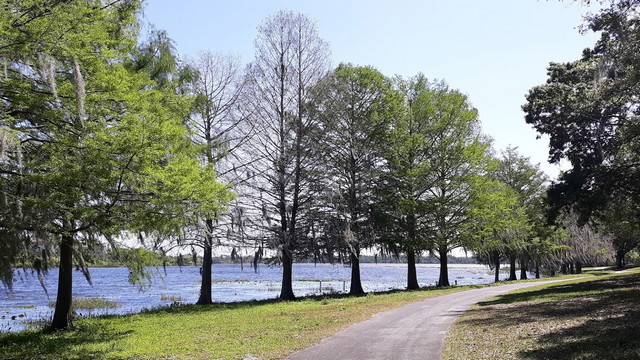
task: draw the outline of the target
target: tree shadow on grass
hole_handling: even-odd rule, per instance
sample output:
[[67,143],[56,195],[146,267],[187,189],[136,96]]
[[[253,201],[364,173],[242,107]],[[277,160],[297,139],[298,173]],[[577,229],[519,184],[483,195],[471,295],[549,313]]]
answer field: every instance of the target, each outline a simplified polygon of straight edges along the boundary
[[535,348],[519,351],[519,358],[535,360],[560,359],[640,359],[640,276],[634,275],[572,284],[552,286],[548,288],[520,293],[502,295],[498,299],[485,302],[478,308],[470,310],[479,316],[472,316],[463,322],[479,328],[490,326],[508,331],[515,325],[524,325],[526,336],[537,336]]
[[0,334],[0,359],[6,360],[13,359],[84,359],[102,359],[106,357],[108,351],[95,348],[102,344],[113,343],[129,335],[133,331],[122,331],[118,332],[101,325],[95,324],[83,324],[71,330],[49,333],[42,331],[27,331],[18,333]]
[[622,276],[597,280],[574,283],[549,286],[542,289],[517,292],[500,295],[493,299],[481,302],[477,305],[484,306],[488,306],[502,304],[507,304],[544,299],[546,297],[556,297],[568,296],[571,294],[578,294],[584,292],[599,291],[632,287],[636,286],[640,286],[640,276],[636,275],[630,276]]
[[634,310],[616,311],[615,317],[611,317],[600,319],[591,319],[579,325],[570,327],[541,336],[538,341],[537,349],[523,350],[519,354],[522,358],[534,360],[561,359],[594,359],[623,360],[640,359],[640,312],[637,305]]

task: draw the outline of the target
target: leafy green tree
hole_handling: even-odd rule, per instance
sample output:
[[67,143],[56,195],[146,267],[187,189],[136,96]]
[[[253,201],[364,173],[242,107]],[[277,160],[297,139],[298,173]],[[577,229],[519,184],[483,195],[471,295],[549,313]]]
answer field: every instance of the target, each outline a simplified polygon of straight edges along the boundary
[[560,231],[546,222],[546,204],[544,200],[547,178],[536,165],[531,164],[529,159],[518,154],[517,148],[509,147],[493,162],[487,175],[478,179],[478,184],[474,187],[477,192],[475,205],[472,211],[474,220],[469,229],[470,238],[473,239],[471,248],[481,261],[489,263],[496,270],[495,278],[498,282],[498,271],[502,258],[510,261],[510,271],[509,280],[517,280],[516,259],[520,258],[521,270],[521,278],[526,278],[526,272],[531,265],[539,278],[540,265],[556,266],[557,255],[567,248],[555,242],[563,238]]
[[574,168],[562,174],[559,183],[552,186],[549,194],[557,209],[570,203],[577,202],[587,217],[593,208],[601,207],[605,200],[603,183],[595,183],[591,187],[589,179],[599,175],[603,169],[601,165],[614,159],[615,135],[619,115],[626,112],[619,104],[599,100],[601,90],[597,82],[592,81],[597,73],[597,61],[577,61],[572,63],[562,64],[551,64],[549,68],[549,79],[546,84],[532,89],[527,97],[528,102],[523,108],[526,114],[526,120],[535,127],[537,131],[550,136],[550,161],[556,163],[566,157]]
[[622,268],[626,265],[625,260],[625,255],[640,245],[640,224],[637,219],[640,214],[640,209],[637,203],[633,201],[628,197],[623,197],[619,196],[610,200],[607,207],[604,211],[600,221],[602,225],[600,230],[612,237],[612,244],[615,251],[615,258],[617,267]]
[[530,237],[528,241],[528,255],[532,269],[535,273],[536,278],[540,277],[541,268],[546,269],[553,275],[562,262],[562,258],[570,248],[563,244],[567,236],[565,229],[561,226],[550,224],[547,217],[549,206],[546,194],[544,192],[527,203],[527,215],[529,223],[531,227]]
[[[231,156],[245,137],[243,124],[244,120],[236,110],[243,87],[243,74],[237,59],[209,53],[201,53],[197,60],[180,64],[172,41],[164,31],[152,31],[147,42],[137,47],[129,67],[133,71],[141,71],[146,72],[158,88],[187,95],[192,99],[190,117],[185,121],[190,130],[190,137],[201,152],[197,155],[202,165],[224,177],[230,173],[227,158]],[[201,248],[203,252],[202,276],[200,296],[196,304],[211,304],[212,262],[213,244],[221,242],[220,232],[226,235],[219,223],[223,215],[234,216],[230,214],[209,213],[207,214],[191,212],[185,222],[185,227],[179,235],[155,231],[153,249],[164,254],[177,248],[182,250],[186,247]],[[226,176],[225,183],[233,180]]]
[[384,154],[387,169],[383,176],[383,181],[378,188],[380,199],[378,207],[385,212],[378,222],[380,226],[378,231],[386,245],[393,249],[400,249],[407,253],[407,289],[419,289],[416,268],[416,258],[423,250],[431,248],[430,225],[426,219],[426,215],[431,205],[429,191],[433,185],[431,174],[431,159],[433,152],[432,144],[433,115],[437,112],[437,92],[422,73],[408,80],[396,78],[396,86],[405,98],[406,110],[394,118],[387,135],[388,146]]
[[471,219],[469,211],[473,203],[474,185],[478,176],[484,173],[487,159],[486,152],[488,146],[486,141],[480,133],[480,126],[477,112],[469,103],[466,96],[443,85],[437,89],[429,103],[436,106],[424,108],[431,119],[431,125],[429,130],[431,145],[430,171],[428,175],[433,185],[426,191],[430,202],[425,217],[433,243],[433,248],[440,261],[440,274],[437,286],[449,286],[447,255],[451,250],[465,245],[462,230]]
[[519,155],[516,147],[507,147],[498,160],[498,166],[495,171],[495,177],[510,188],[516,193],[518,200],[527,206],[529,212],[536,212],[535,205],[535,201],[545,192],[548,179],[544,173],[539,169],[539,165],[535,165],[531,163],[529,158]]
[[24,214],[24,203],[20,195],[22,191],[20,182],[13,180],[22,173],[24,168],[22,146],[18,133],[2,125],[0,129],[0,254],[0,281],[11,290],[14,276],[14,267],[26,269],[30,268],[36,271],[41,284],[44,288],[43,276],[47,274],[49,267],[49,260],[52,250],[49,243],[40,241],[33,243],[24,239],[21,229],[20,222],[28,218],[29,214]]
[[534,268],[532,270],[535,274],[535,278],[540,278],[541,268],[548,268],[550,275],[555,275],[559,260],[562,256],[562,254],[569,250],[567,246],[562,245],[562,240],[566,238],[566,232],[562,229],[554,226],[550,226],[545,228],[547,231],[544,237],[536,237],[532,239],[529,245],[529,256]]
[[[523,208],[528,219],[529,226],[533,227],[534,222],[541,217],[541,208],[538,203],[546,189],[547,178],[537,165],[531,164],[529,158],[518,155],[517,148],[509,147],[501,154],[494,176],[500,181],[513,190],[517,198],[519,206]],[[526,278],[527,266],[530,261],[529,248],[533,239],[537,235],[532,232],[521,233],[521,241],[512,243],[511,251],[508,255],[510,262],[510,280],[516,280],[515,266],[516,258],[520,258],[521,270],[521,279]]]
[[129,248],[115,248],[115,254],[114,258],[119,262],[126,265],[132,271],[129,271],[129,282],[138,286],[140,290],[142,290],[151,285],[150,280],[153,276],[151,268],[156,267],[162,264],[161,257],[158,253],[141,248],[127,249]]
[[361,286],[359,260],[361,248],[372,246],[374,239],[373,228],[370,215],[373,202],[373,189],[380,172],[380,154],[381,140],[391,118],[400,106],[400,97],[392,90],[391,82],[380,73],[371,67],[358,67],[348,64],[341,64],[316,86],[317,93],[313,105],[317,110],[320,153],[325,164],[328,190],[335,193],[331,207],[341,226],[338,230],[348,250],[352,272],[351,277],[350,294],[359,295],[365,293]]
[[475,195],[473,205],[469,211],[470,216],[474,221],[467,223],[466,234],[469,240],[466,247],[474,252],[478,260],[489,265],[495,272],[495,281],[498,282],[501,261],[520,248],[530,229],[530,225],[523,205],[519,200],[518,194],[512,187],[495,179],[495,177],[487,176],[478,179],[474,187]]
[[114,240],[126,229],[140,231],[161,228],[167,231],[178,231],[182,216],[189,209],[214,210],[223,205],[227,190],[216,181],[215,172],[200,168],[183,124],[189,105],[188,99],[159,87],[142,71],[133,71],[129,66],[135,43],[136,15],[141,3],[133,1],[107,3],[77,1],[59,2],[22,1],[2,7],[0,35],[3,39],[2,55],[7,66],[6,76],[0,80],[0,93],[4,99],[1,111],[4,115],[0,127],[20,139],[22,163],[19,173],[8,171],[3,167],[3,192],[12,194],[12,207],[22,207],[22,215],[12,227],[25,243],[51,242],[60,248],[60,263],[56,306],[50,330],[65,329],[71,325],[72,278],[74,259],[90,281],[82,250],[87,249],[101,237]]
[[425,249],[433,250],[441,260],[439,286],[448,286],[447,253],[464,244],[463,229],[470,220],[469,210],[473,201],[473,184],[477,176],[481,175],[486,164],[486,153],[487,145],[479,130],[477,111],[471,107],[466,96],[442,83],[428,83],[424,76],[419,75],[408,82],[399,81],[399,87],[405,95],[408,111],[405,117],[399,117],[389,134],[389,149],[386,157],[388,169],[386,176],[389,209],[387,213],[393,215],[390,221],[406,238],[398,245],[408,253],[408,288],[413,289],[418,287],[415,271],[415,255]]
[[[610,2],[610,6],[587,18],[585,28],[601,34],[593,48],[585,50],[580,59],[564,64],[551,63],[548,70],[549,77],[546,84],[533,87],[527,96],[527,102],[523,107],[526,114],[526,121],[539,132],[550,136],[550,161],[557,162],[564,158],[570,161],[572,168],[562,174],[558,182],[549,188],[549,199],[552,206],[551,217],[557,217],[564,212],[576,211],[581,225],[589,222],[606,223],[611,228],[622,229],[616,223],[634,224],[638,220],[631,214],[625,212],[612,216],[618,203],[637,203],[640,199],[640,193],[637,185],[640,180],[639,138],[640,130],[638,99],[640,92],[640,54],[640,37],[637,12],[640,4],[637,0],[615,0]],[[634,244],[621,240],[627,236],[617,237],[620,251],[626,251]],[[618,266],[622,257],[618,254]]]
[[593,212],[596,216],[617,191],[638,201],[638,133],[639,128],[637,99],[640,92],[639,82],[640,72],[638,57],[640,46],[637,15],[638,1],[633,0],[611,1],[611,6],[594,15],[587,18],[586,28],[600,33],[600,38],[592,49],[586,49],[579,60],[563,64],[551,63],[548,69],[549,78],[546,83],[532,88],[527,96],[527,102],[523,107],[526,114],[526,121],[539,132],[550,136],[550,161],[558,163],[562,158],[570,161],[572,168],[561,175],[559,182],[551,187],[549,193],[555,215],[561,214],[561,208],[571,206],[581,215],[581,222],[585,222]]

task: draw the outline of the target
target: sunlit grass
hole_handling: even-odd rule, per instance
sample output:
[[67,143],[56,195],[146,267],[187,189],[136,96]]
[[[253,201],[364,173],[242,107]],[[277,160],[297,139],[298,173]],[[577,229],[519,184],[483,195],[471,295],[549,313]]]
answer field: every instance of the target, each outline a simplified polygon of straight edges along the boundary
[[[246,358],[277,359],[290,353],[310,346],[321,338],[335,333],[354,323],[368,319],[375,313],[416,301],[452,292],[481,286],[476,285],[436,289],[430,288],[417,291],[394,291],[382,294],[370,293],[366,296],[324,295],[291,302],[278,302],[272,300],[202,306],[189,305],[167,308],[131,315],[81,319],[75,322],[76,328],[72,331],[49,334],[31,330],[15,334],[0,334],[0,359],[242,359]],[[586,276],[585,279],[606,279],[606,276]],[[570,302],[573,295],[565,294],[565,301]],[[486,309],[494,305],[485,304]]]
[[616,273],[612,271],[594,271],[587,277],[560,283],[537,286],[502,295],[479,304],[458,319],[449,333],[445,348],[445,359],[527,359],[531,360],[554,359],[640,359],[640,281],[640,271],[634,270],[627,273]]
[[254,357],[262,359],[277,359],[297,350],[305,349],[321,338],[332,334],[355,322],[363,321],[378,312],[430,297],[465,289],[465,286],[437,290],[401,291],[357,297],[341,296],[322,296],[290,302],[262,301],[204,306],[189,305],[152,311],[134,315],[84,319],[76,321],[76,329],[66,332],[47,334],[31,330],[16,334],[0,334],[0,359],[240,359]]

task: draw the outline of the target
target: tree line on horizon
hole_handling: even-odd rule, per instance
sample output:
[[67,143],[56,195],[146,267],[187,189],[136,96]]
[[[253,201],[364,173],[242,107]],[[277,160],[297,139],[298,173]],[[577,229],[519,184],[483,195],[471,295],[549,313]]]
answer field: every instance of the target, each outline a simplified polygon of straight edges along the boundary
[[[619,259],[637,246],[634,134],[638,96],[632,90],[637,42],[634,19],[622,10],[627,1],[621,1],[589,20],[594,31],[603,31],[603,39],[576,64],[551,64],[549,83],[531,90],[524,108],[527,122],[551,138],[551,159],[570,158],[573,168],[551,185],[539,168],[512,148],[497,153],[481,130],[478,113],[465,95],[442,81],[429,80],[421,73],[409,78],[385,76],[373,67],[342,63],[332,68],[328,44],[319,37],[315,21],[294,11],[279,11],[259,25],[253,61],[244,66],[233,56],[204,52],[194,59],[180,59],[165,31],[140,32],[141,0],[91,1],[26,0],[4,4],[0,25],[0,280],[10,288],[16,268],[32,268],[42,280],[56,257],[60,273],[51,331],[71,327],[72,273],[77,267],[91,283],[89,267],[98,249],[108,243],[115,251],[132,244],[162,255],[181,254],[186,248],[203,258],[199,304],[212,304],[212,256],[217,248],[232,249],[231,257],[251,253],[254,263],[269,261],[283,266],[280,300],[295,299],[292,284],[293,262],[298,259],[351,264],[350,295],[365,294],[360,280],[360,256],[365,249],[392,256],[407,256],[407,289],[419,289],[415,262],[429,253],[440,259],[439,286],[449,286],[447,255],[456,247],[472,251],[480,262],[490,265],[498,282],[501,263],[510,262],[510,280],[516,280],[516,262],[525,278],[527,271],[579,271],[583,265],[602,263],[616,251]],[[148,251],[123,251],[134,282],[149,275],[147,267],[156,263]],[[599,201],[597,208],[584,206],[584,194]],[[610,175],[626,174],[624,185]],[[564,131],[567,120],[577,124]],[[623,83],[628,94],[617,92]],[[603,122],[617,122],[612,129]]]

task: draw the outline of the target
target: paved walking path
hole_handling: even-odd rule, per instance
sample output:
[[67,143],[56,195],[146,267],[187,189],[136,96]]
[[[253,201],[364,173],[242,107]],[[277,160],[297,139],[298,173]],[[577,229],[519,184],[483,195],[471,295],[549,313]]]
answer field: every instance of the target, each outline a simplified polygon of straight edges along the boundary
[[346,330],[322,340],[317,344],[300,352],[292,354],[286,359],[295,360],[338,360],[386,360],[441,359],[447,331],[456,318],[472,305],[489,298],[511,291],[541,284],[568,280],[569,279],[534,282],[518,283],[468,290],[431,298],[395,309],[376,314],[370,319],[352,326]]

